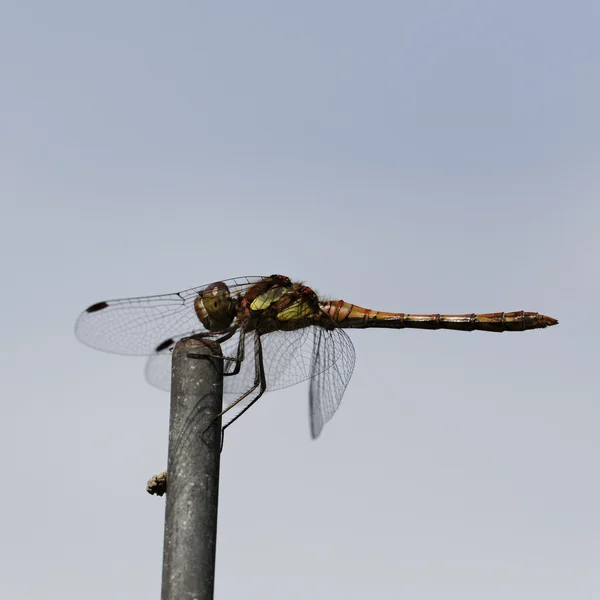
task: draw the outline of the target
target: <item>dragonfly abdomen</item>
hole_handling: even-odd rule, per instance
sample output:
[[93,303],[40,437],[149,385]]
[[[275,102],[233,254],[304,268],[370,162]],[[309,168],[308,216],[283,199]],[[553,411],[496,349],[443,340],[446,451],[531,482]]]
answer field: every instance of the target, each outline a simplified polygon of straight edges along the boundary
[[542,328],[557,324],[557,320],[535,312],[527,312],[523,311],[480,314],[475,313],[455,315],[394,313],[375,311],[340,301],[321,303],[321,309],[343,328],[371,328],[375,327],[396,329],[407,328],[427,329],[432,330],[443,329],[467,331],[477,330],[494,332],[519,331]]

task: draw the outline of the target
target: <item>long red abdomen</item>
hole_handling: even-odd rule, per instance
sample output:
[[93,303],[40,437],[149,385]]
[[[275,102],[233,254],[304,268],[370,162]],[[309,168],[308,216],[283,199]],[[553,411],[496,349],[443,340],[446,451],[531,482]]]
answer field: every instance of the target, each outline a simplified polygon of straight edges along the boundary
[[432,330],[443,329],[467,331],[477,330],[494,332],[519,331],[542,328],[558,324],[556,319],[534,312],[519,311],[506,313],[502,312],[483,314],[464,314],[456,315],[395,313],[376,311],[364,308],[339,300],[320,303],[321,310],[343,328],[370,328],[374,327],[398,329],[407,328],[427,329]]

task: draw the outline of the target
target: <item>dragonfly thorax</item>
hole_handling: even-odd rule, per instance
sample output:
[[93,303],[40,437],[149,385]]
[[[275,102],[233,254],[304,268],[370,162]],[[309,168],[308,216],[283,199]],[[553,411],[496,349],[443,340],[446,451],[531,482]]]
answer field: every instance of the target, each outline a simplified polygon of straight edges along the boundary
[[197,315],[203,326],[210,331],[223,331],[230,327],[237,313],[237,301],[231,297],[230,291],[227,285],[222,282],[215,282],[203,290],[194,301],[194,308]]
[[315,324],[320,313],[317,296],[311,289],[300,284],[289,283],[281,285],[276,280],[272,286],[261,289],[253,298],[251,294],[242,302],[242,306],[246,306],[248,318],[253,327],[264,333],[277,330],[291,330],[298,329]]

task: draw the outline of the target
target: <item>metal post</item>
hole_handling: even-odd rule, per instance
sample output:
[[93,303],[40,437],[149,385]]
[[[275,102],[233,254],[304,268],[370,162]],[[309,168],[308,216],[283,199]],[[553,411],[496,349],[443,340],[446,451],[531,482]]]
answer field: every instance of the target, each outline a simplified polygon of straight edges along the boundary
[[[212,342],[188,339],[177,344],[173,352],[168,462],[168,475],[163,562],[162,600],[213,600],[214,585],[221,434],[220,421],[212,423],[222,409],[222,361],[208,356],[221,356],[220,346]],[[188,357],[189,353],[206,356],[202,358]]]

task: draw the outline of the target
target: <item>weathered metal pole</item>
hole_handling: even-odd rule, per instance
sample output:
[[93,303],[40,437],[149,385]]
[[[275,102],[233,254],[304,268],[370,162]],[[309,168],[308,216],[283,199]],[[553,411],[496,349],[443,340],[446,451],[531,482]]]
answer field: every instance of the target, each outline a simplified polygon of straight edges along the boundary
[[[168,489],[167,493],[163,563],[162,600],[213,600],[216,544],[221,434],[220,420],[213,422],[222,410],[222,360],[210,356],[222,356],[219,344],[192,339],[177,343],[173,352],[168,462]],[[188,357],[190,353],[203,357]]]

